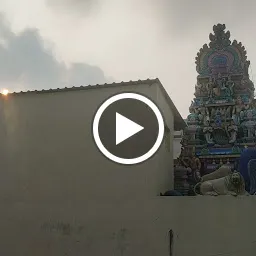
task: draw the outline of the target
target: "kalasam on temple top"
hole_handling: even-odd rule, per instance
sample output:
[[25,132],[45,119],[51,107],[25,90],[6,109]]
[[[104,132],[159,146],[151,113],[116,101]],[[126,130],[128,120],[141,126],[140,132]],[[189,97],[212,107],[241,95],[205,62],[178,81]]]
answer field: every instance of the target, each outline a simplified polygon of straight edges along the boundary
[[[181,154],[175,169],[175,189],[186,195],[191,188],[199,181],[201,176],[209,174],[215,171],[223,165],[227,166],[233,171],[237,169],[237,164],[241,154],[245,149],[255,147],[256,123],[256,102],[254,98],[254,85],[249,76],[249,70],[250,62],[247,58],[247,54],[244,46],[235,40],[231,42],[230,37],[230,33],[224,24],[218,24],[213,27],[213,33],[209,34],[210,43],[204,45],[197,54],[196,59],[196,69],[198,73],[195,89],[194,98],[189,109],[190,113],[187,118],[187,127],[184,132],[183,138],[181,142],[182,146]],[[187,179],[184,171],[184,167],[188,169],[191,177]]]

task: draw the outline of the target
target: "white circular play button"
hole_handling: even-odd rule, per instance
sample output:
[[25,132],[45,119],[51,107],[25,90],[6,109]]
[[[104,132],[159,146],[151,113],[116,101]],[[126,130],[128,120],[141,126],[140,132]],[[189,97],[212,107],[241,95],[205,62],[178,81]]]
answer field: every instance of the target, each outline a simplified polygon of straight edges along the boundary
[[145,128],[141,126],[129,119],[118,113],[116,113],[116,145],[117,145],[134,135],[140,131],[144,129]]
[[164,122],[160,111],[153,101],[142,95],[135,93],[120,93],[122,94],[115,95],[106,100],[99,108],[96,113],[93,122],[93,136],[96,144],[100,151],[109,159],[117,163],[129,165],[140,163],[148,159],[156,153],[162,142],[164,134]]

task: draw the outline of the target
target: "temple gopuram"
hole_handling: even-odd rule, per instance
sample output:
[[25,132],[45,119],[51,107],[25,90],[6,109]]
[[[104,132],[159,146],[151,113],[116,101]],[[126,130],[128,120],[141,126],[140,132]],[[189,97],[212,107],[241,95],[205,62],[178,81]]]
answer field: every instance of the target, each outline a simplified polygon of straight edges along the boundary
[[241,153],[245,148],[254,147],[256,139],[256,103],[254,97],[254,84],[250,79],[248,73],[250,62],[247,58],[245,47],[239,42],[230,40],[230,32],[226,28],[224,24],[218,24],[213,27],[213,32],[209,36],[210,41],[209,45],[205,44],[198,52],[196,58],[196,69],[198,73],[194,96],[189,109],[190,113],[187,118],[187,125],[181,142],[182,149],[178,164],[175,169],[175,175],[177,178],[175,184],[175,189],[185,194],[189,187],[184,180],[180,180],[182,170],[181,166],[189,167],[194,174],[192,179],[197,180],[203,175],[213,172],[219,167],[224,164],[229,165],[233,170],[237,168],[237,164]]

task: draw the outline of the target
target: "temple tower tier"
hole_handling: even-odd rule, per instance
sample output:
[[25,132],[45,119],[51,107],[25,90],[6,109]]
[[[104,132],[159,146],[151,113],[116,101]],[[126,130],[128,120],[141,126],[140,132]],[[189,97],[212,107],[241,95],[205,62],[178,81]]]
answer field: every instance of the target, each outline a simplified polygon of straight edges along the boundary
[[256,138],[256,102],[254,98],[254,83],[250,80],[248,71],[250,63],[247,59],[246,51],[244,46],[236,41],[230,42],[230,32],[225,30],[226,28],[224,24],[218,24],[213,27],[213,32],[209,36],[210,41],[209,45],[205,44],[198,52],[196,58],[196,69],[198,73],[195,89],[194,98],[189,109],[190,113],[187,118],[187,126],[182,141],[182,152],[180,158],[180,162],[186,162],[192,169],[196,167],[192,159],[199,159],[201,164],[201,174],[206,174],[215,170],[224,163],[229,165],[235,170],[237,161],[244,148],[255,146]]

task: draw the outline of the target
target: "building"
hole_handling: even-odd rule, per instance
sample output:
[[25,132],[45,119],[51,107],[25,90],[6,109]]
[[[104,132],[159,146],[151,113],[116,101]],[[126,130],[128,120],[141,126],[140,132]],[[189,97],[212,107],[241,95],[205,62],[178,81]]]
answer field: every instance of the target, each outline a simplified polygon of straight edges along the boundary
[[[173,131],[183,129],[185,124],[176,108],[158,79],[142,81],[81,87],[42,91],[24,92],[2,95],[0,103],[1,127],[0,131],[1,143],[0,149],[3,157],[2,166],[8,174],[17,171],[12,183],[16,190],[15,192],[9,186],[4,193],[19,193],[19,197],[48,196],[55,194],[52,198],[66,195],[66,199],[73,200],[69,196],[70,191],[67,189],[59,194],[55,190],[55,184],[62,174],[62,186],[66,188],[73,189],[70,184],[71,178],[76,186],[76,197],[85,198],[82,187],[86,186],[88,190],[88,197],[102,197],[101,187],[105,187],[108,191],[108,196],[116,196],[141,193],[153,196],[173,187],[173,153],[171,145],[173,144]],[[91,128],[93,117],[100,104],[111,95],[126,91],[138,92],[147,96],[157,103],[162,112],[171,136],[166,136],[165,141],[156,155],[144,163],[136,166],[120,166],[106,159],[97,148],[92,137]],[[35,189],[40,189],[38,193],[30,193]],[[3,176],[1,182],[8,183]],[[113,184],[113,180],[118,181]],[[10,178],[7,174],[6,179]],[[129,186],[128,190],[124,189]]]
[[[56,232],[63,227],[68,212],[74,216],[79,213],[72,207],[76,205],[86,204],[90,209],[97,209],[95,203],[100,202],[98,210],[107,203],[109,205],[118,203],[128,202],[139,195],[145,198],[157,196],[160,192],[173,188],[173,154],[172,147],[174,130],[184,129],[185,124],[176,108],[158,79],[143,81],[134,81],[110,84],[74,88],[13,93],[1,96],[0,103],[0,133],[1,143],[0,147],[2,172],[1,181],[1,201],[7,212],[2,212],[2,218],[6,220],[12,215],[14,219],[10,222],[16,225],[22,208],[33,222],[38,219],[37,225],[42,232]],[[92,121],[95,113],[100,104],[109,97],[117,93],[130,91],[140,93],[152,99],[159,107],[164,117],[168,133],[158,152],[150,159],[144,163],[132,166],[126,166],[113,163],[104,157],[97,148],[92,137]],[[0,252],[4,255],[15,255],[15,248],[5,247],[1,241]],[[49,255],[53,253],[42,246],[42,255]],[[55,205],[53,212],[46,213],[41,207],[51,211],[51,205]],[[23,245],[19,244],[20,255],[25,253]],[[62,208],[64,212],[58,217],[55,211]],[[32,206],[32,212],[28,214],[27,209]],[[16,238],[22,243],[22,237]],[[53,218],[55,223],[50,223]],[[69,210],[63,208],[68,206]],[[25,228],[20,226],[19,230]],[[9,210],[9,214],[5,215]]]

